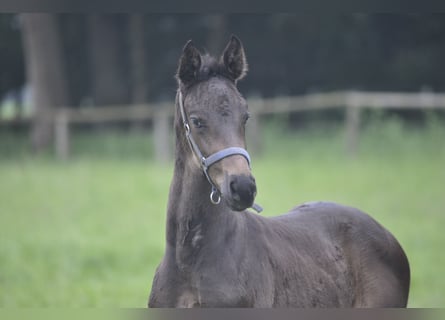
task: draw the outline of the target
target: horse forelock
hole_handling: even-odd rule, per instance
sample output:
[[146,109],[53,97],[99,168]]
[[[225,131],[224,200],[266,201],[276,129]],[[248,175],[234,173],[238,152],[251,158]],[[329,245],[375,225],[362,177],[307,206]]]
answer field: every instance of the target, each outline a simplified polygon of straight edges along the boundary
[[197,79],[202,81],[210,78],[217,75],[221,75],[223,70],[222,71],[222,66],[220,65],[216,59],[208,54],[202,56],[202,62]]
[[230,76],[230,75],[226,69],[225,65],[214,57],[208,54],[201,55],[201,64],[200,68],[196,74],[194,80],[190,83],[186,85],[179,81],[179,84],[182,89],[189,89],[198,83],[204,82],[214,77],[219,77],[217,76],[223,77],[233,82],[234,81]]

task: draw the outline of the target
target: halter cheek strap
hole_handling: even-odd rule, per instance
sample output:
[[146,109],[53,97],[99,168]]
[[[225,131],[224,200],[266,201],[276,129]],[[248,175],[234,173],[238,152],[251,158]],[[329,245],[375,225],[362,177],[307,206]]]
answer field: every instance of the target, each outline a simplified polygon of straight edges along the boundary
[[[226,148],[214,153],[207,157],[203,156],[203,155],[191,134],[191,130],[187,120],[183,104],[183,99],[182,94],[180,90],[178,90],[178,102],[183,124],[185,131],[187,140],[194,155],[198,158],[201,167],[208,181],[212,187],[212,190],[210,194],[210,199],[213,204],[219,204],[221,199],[221,194],[213,182],[211,178],[208,173],[209,168],[214,164],[220,161],[225,158],[235,155],[240,155],[244,157],[247,161],[250,167],[251,160],[248,153],[245,149],[238,147],[232,147]],[[263,210],[262,207],[256,204],[252,204],[252,208],[259,213]]]

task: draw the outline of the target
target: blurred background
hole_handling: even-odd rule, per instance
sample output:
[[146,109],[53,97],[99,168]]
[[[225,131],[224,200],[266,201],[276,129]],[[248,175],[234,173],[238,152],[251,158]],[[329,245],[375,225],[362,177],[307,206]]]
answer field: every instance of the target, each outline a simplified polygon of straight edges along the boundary
[[252,116],[248,124],[247,140],[258,188],[257,202],[265,208],[264,215],[278,215],[305,201],[328,200],[354,206],[372,215],[398,238],[410,260],[413,273],[409,307],[443,307],[445,302],[445,256],[443,252],[445,237],[441,227],[445,224],[445,14],[354,14],[332,15],[256,14],[0,14],[0,306],[34,307],[47,306],[96,306],[145,307],[154,273],[164,251],[166,202],[173,168],[173,148],[172,119],[176,86],[174,76],[183,45],[190,39],[204,52],[219,56],[233,33],[243,41],[249,65],[249,75],[239,83],[239,89],[247,99]]

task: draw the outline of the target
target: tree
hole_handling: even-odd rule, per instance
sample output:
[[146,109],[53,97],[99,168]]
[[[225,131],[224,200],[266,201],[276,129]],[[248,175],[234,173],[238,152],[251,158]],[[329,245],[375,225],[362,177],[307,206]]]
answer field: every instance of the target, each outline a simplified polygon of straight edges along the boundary
[[14,96],[16,111],[15,117],[21,119],[23,110],[20,92],[24,84],[23,50],[21,44],[20,33],[17,16],[14,14],[0,14],[0,39],[3,39],[0,42],[0,99],[8,92]]
[[132,103],[137,104],[141,104],[146,102],[148,95],[148,90],[146,66],[147,52],[145,44],[144,25],[144,16],[141,14],[131,14],[129,17],[129,31],[131,55],[131,61],[132,95]]
[[123,104],[128,103],[129,89],[127,71],[128,73],[128,60],[125,54],[127,48],[124,43],[125,33],[127,29],[125,16],[113,14],[93,14],[88,17],[90,64],[92,94],[95,105]]
[[32,98],[34,112],[31,129],[31,142],[33,151],[39,152],[48,147],[52,139],[53,130],[52,121],[54,107],[65,106],[67,102],[67,88],[64,67],[56,18],[55,14],[37,13],[27,13],[21,15],[22,24],[23,42],[27,79],[31,86],[32,90],[33,100]]
[[224,49],[223,47],[227,41],[228,35],[226,31],[227,27],[226,19],[223,14],[215,14],[207,16],[208,29],[209,29],[207,37],[207,41],[206,45],[209,52],[215,55],[219,54]]

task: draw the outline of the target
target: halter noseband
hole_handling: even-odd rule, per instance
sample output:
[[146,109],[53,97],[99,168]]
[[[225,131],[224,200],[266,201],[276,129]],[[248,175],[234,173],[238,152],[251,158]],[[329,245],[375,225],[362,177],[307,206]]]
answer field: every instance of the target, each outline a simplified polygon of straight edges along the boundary
[[[209,175],[208,170],[210,166],[218,162],[227,157],[235,155],[240,155],[244,157],[247,161],[250,167],[251,162],[250,157],[248,153],[245,149],[238,147],[229,147],[216,152],[207,157],[204,156],[192,136],[190,126],[187,120],[183,104],[183,99],[181,90],[178,90],[178,99],[179,107],[186,136],[188,142],[193,153],[199,161],[202,170],[212,188],[210,195],[210,199],[212,203],[216,205],[220,203],[221,199],[221,192],[217,188]],[[263,210],[262,207],[256,204],[252,204],[252,208],[259,213]]]

